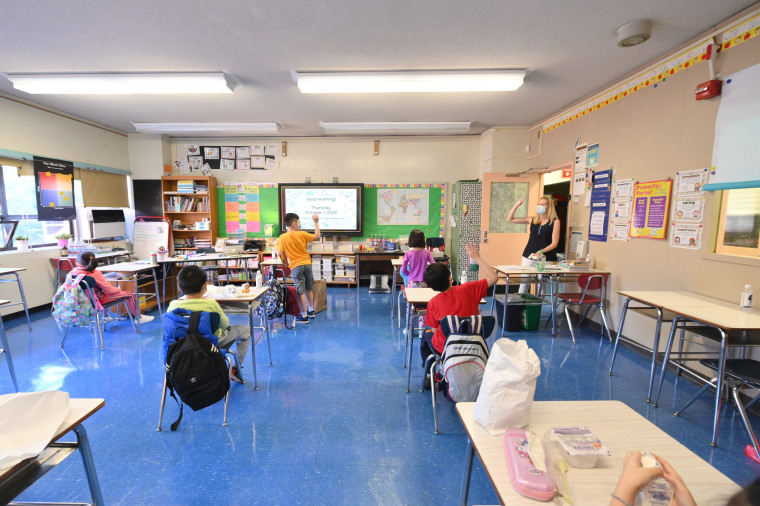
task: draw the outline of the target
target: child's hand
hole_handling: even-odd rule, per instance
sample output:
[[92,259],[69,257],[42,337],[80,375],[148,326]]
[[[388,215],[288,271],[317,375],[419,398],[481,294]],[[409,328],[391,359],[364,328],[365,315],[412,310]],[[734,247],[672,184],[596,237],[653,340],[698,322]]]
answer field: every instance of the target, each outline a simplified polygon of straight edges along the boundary
[[664,469],[663,478],[674,486],[674,493],[673,502],[678,506],[696,506],[694,499],[680,475],[676,471],[667,461],[658,455],[652,454],[660,463]]
[[314,223],[317,223],[319,219],[317,212],[312,215],[312,219]]
[[470,243],[469,242],[466,246],[466,250],[468,255],[471,259],[476,260],[480,258],[479,252],[477,248],[474,244]]

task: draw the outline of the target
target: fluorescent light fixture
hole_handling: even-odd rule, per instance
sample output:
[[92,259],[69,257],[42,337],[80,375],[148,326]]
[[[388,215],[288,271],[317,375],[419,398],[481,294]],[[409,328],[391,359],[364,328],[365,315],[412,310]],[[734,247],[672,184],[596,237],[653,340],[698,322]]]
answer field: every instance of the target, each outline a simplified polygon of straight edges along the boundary
[[92,74],[88,73],[68,74],[3,74],[12,83],[14,88],[32,94],[194,94],[217,93],[232,93],[236,85],[224,72],[215,73],[116,73]]
[[469,134],[471,122],[318,122],[326,134],[341,135],[377,135],[381,134],[392,135],[409,135],[413,134],[424,135]]
[[275,122],[271,123],[133,123],[134,128],[140,133],[159,134],[184,135],[200,134],[207,135],[246,135],[275,134],[279,133],[279,124]]
[[526,70],[519,69],[515,70],[442,70],[438,71],[360,72],[296,72],[294,76],[302,93],[375,93],[398,92],[463,92],[486,91],[514,91],[522,85]]

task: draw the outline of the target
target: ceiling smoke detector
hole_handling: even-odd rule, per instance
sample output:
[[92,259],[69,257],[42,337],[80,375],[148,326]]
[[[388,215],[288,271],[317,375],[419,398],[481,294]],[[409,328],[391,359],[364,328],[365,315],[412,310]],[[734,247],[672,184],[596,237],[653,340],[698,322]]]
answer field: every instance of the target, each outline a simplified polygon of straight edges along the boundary
[[638,45],[648,40],[651,36],[652,22],[651,20],[638,20],[626,24],[620,27],[617,31],[617,45],[621,47],[630,47]]

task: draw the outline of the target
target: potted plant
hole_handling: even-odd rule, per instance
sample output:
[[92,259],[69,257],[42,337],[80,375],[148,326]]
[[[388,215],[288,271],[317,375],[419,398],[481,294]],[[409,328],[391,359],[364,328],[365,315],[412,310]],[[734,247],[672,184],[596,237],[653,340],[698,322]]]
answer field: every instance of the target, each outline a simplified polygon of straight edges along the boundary
[[58,246],[61,248],[67,247],[70,239],[72,238],[72,234],[65,232],[61,232],[54,237],[57,239]]
[[15,243],[19,251],[25,251],[29,249],[28,244],[29,237],[24,235],[15,235]]

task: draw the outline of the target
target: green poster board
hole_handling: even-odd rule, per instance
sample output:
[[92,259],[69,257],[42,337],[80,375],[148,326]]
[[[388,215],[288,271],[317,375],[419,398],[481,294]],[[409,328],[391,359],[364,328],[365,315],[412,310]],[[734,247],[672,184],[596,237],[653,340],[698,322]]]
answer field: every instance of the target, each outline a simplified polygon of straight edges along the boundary
[[[367,184],[364,188],[364,210],[363,214],[364,228],[364,237],[383,235],[394,239],[408,235],[411,230],[417,228],[423,231],[426,237],[443,237],[444,227],[446,192],[446,184]],[[218,200],[219,237],[264,238],[264,224],[275,224],[275,236],[279,235],[279,190],[277,184],[267,184],[243,184],[227,185],[221,184],[217,185]],[[428,206],[426,224],[396,224],[378,223],[386,220],[378,219],[378,198],[384,201],[383,209],[388,210],[390,205],[396,205],[391,200],[400,193],[396,190],[427,190]],[[254,222],[258,211],[258,226]],[[354,241],[364,240],[357,237]]]

